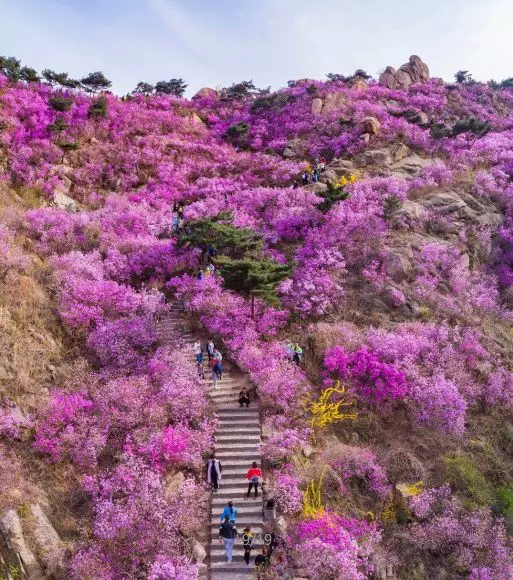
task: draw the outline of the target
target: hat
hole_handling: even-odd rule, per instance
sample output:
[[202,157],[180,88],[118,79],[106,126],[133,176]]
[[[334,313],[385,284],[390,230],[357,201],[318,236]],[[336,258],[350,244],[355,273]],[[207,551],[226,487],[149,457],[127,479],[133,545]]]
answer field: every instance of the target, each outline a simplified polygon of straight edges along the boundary
[[228,504],[228,506],[233,506],[233,501],[229,501]]

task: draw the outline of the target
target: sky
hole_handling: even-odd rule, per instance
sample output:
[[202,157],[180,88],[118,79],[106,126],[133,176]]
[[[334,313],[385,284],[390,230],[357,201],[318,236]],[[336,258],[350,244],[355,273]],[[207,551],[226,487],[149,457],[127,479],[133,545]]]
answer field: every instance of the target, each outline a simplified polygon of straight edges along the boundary
[[513,76],[513,0],[113,0],[0,0],[0,54],[17,57],[26,65],[38,69],[49,68],[79,78],[92,71],[101,70],[113,81],[113,91],[119,94],[130,92],[139,81],[153,82],[181,77],[189,84],[188,97],[205,85],[217,88],[250,79],[259,87],[283,88],[289,79],[308,78],[323,79],[328,72],[350,74],[359,67],[376,77],[388,64],[397,68],[413,54],[419,55],[429,66],[431,75],[450,81],[457,70],[469,70],[476,80],[500,80]]

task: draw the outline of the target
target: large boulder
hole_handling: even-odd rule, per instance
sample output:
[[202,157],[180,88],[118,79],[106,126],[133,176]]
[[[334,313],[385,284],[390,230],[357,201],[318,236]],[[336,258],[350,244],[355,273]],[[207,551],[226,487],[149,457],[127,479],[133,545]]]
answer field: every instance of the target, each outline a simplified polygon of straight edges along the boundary
[[29,578],[36,580],[43,580],[44,576],[41,568],[36,558],[33,553],[28,547],[25,541],[21,521],[15,510],[12,509],[7,511],[0,521],[0,527],[8,543],[8,548],[21,557]]
[[213,98],[217,98],[219,96],[218,91],[212,88],[208,87],[203,87],[192,97],[193,99],[209,97]]
[[47,574],[53,577],[64,577],[65,571],[65,547],[58,534],[50,522],[39,504],[31,504],[31,510],[35,522],[34,533],[34,537],[37,548],[37,552],[45,566]]
[[333,171],[340,177],[345,176],[343,177],[348,177],[355,172],[355,166],[353,162],[349,160],[335,158],[329,165],[327,169]]
[[384,149],[369,150],[361,153],[355,157],[354,162],[356,166],[360,168],[365,167],[372,166],[387,167],[393,164],[393,160],[392,155],[390,149],[382,148]]
[[421,60],[421,58],[415,55],[409,57],[409,62],[401,66],[399,70],[406,73],[410,77],[412,84],[426,82],[429,80],[429,69],[427,65]]
[[394,281],[399,282],[403,281],[411,275],[413,271],[413,252],[411,246],[407,245],[391,248],[384,249],[383,263],[387,273]]
[[430,159],[425,159],[414,153],[403,158],[399,161],[390,166],[390,172],[392,176],[409,179],[413,179],[419,175],[424,167],[434,164],[434,161]]
[[196,563],[200,563],[204,561],[206,557],[206,551],[204,547],[201,543],[197,542],[195,542],[193,546],[192,553],[193,558]]
[[403,64],[397,71],[392,67],[388,66],[379,78],[379,84],[390,89],[406,89],[411,85],[417,83],[429,81],[429,68],[417,55],[411,55],[408,63]]
[[325,98],[323,103],[322,110],[322,115],[338,110],[344,106],[348,102],[346,97],[343,93],[337,92],[332,93],[328,93]]
[[371,116],[363,118],[362,125],[362,133],[366,133],[372,135],[378,134],[380,127],[381,129],[381,124],[377,118]]
[[312,102],[311,110],[312,114],[316,115],[316,116],[320,115],[323,107],[323,102],[321,98],[314,98]]
[[288,158],[296,158],[301,156],[302,143],[300,139],[296,138],[289,140],[283,152],[283,157]]
[[364,78],[359,76],[355,76],[350,79],[348,84],[350,88],[351,88],[362,91],[368,88],[368,83]]

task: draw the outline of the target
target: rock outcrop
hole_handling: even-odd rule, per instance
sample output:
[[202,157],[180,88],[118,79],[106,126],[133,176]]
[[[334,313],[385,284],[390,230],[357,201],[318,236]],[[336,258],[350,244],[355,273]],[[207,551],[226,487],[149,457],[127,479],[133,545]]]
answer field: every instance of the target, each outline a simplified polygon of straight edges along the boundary
[[48,574],[54,577],[62,577],[65,573],[65,566],[64,562],[65,552],[65,547],[58,534],[39,504],[31,504],[31,510],[35,522],[34,537],[37,547],[37,553],[39,554]]
[[219,95],[218,91],[212,88],[208,87],[202,87],[192,98],[194,99],[208,97],[217,98]]
[[421,82],[425,82],[429,80],[429,68],[417,55],[411,55],[408,63],[402,65],[397,71],[389,65],[379,77],[379,85],[392,89],[407,89],[410,85]]
[[33,553],[26,544],[21,521],[16,511],[11,509],[7,511],[3,518],[0,521],[0,526],[8,542],[9,547],[13,552],[18,553],[22,560],[29,578],[36,580],[42,580],[44,576],[37,560]]

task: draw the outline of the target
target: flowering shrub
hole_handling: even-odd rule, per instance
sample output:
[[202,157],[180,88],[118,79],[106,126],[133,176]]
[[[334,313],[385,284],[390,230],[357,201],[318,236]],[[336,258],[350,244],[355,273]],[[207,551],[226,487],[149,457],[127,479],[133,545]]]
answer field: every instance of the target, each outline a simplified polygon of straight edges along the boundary
[[428,490],[410,500],[413,511],[420,521],[411,526],[411,540],[418,549],[429,552],[455,574],[467,574],[474,578],[509,578],[513,573],[513,567],[507,542],[506,532],[502,521],[494,519],[488,509],[483,509],[467,512],[451,494],[449,486],[433,490]]
[[342,347],[335,347],[327,352],[324,361],[326,367],[330,372],[335,373],[343,380],[351,379],[355,390],[363,400],[373,403],[377,403],[404,398],[408,392],[408,387],[405,374],[392,365],[381,360],[378,354],[369,350],[365,347],[353,353],[346,353]]
[[372,569],[368,557],[374,545],[380,541],[380,534],[375,525],[344,517],[328,512],[319,518],[302,522],[298,525],[295,534],[299,546],[297,558],[301,566],[308,566],[311,577],[315,579],[327,579],[350,578],[356,580],[363,580]]
[[[57,310],[71,341],[87,357],[88,371],[54,390],[47,409],[39,413],[34,447],[52,461],[67,461],[90,476],[84,481],[92,502],[92,532],[72,558],[69,574],[74,578],[195,578],[199,569],[188,560],[189,539],[195,532],[198,495],[204,488],[188,477],[170,497],[163,482],[179,468],[198,476],[204,451],[211,447],[215,428],[203,383],[199,382],[190,351],[158,347],[154,317],[166,311],[162,289],[175,297],[246,373],[256,388],[271,436],[262,448],[263,458],[280,468],[274,476],[280,509],[295,516],[300,506],[299,478],[291,461],[309,442],[304,403],[314,391],[307,377],[315,377],[315,354],[305,349],[305,369],[285,358],[282,342],[289,319],[304,324],[316,319],[353,316],[359,330],[340,327],[343,335],[325,354],[325,368],[360,401],[384,412],[400,400],[414,426],[462,437],[470,409],[511,408],[513,397],[507,349],[479,329],[512,321],[513,288],[513,94],[478,82],[448,87],[436,80],[412,85],[407,91],[392,90],[374,83],[298,81],[275,93],[233,100],[213,94],[189,100],[159,96],[124,99],[105,94],[105,116],[90,115],[91,99],[78,91],[58,91],[44,83],[12,83],[0,75],[0,147],[5,160],[0,169],[0,181],[51,200],[56,191],[65,191],[80,204],[76,214],[52,207],[33,208],[0,228],[0,277],[37,270],[38,261],[17,248],[17,235],[52,265]],[[198,248],[178,245],[173,230],[173,204],[183,203],[185,221],[231,212],[235,228],[250,227],[264,237],[263,255],[293,268],[290,277],[280,285],[281,307],[271,308],[256,297],[254,320],[249,301],[224,287],[221,277],[191,277],[198,264]],[[484,512],[467,512],[447,498],[446,507],[422,514],[418,497],[414,508],[420,521],[410,529],[419,552],[438,554],[452,577],[498,578],[511,576],[503,530]],[[379,539],[376,527],[330,513],[297,525],[297,561],[315,578],[362,578],[371,573],[370,554]],[[347,446],[329,462],[341,477],[345,494],[354,477],[381,500],[389,491],[382,467],[369,450]],[[401,143],[408,158],[401,169],[372,167],[370,172],[340,178],[332,158],[348,161],[358,153]],[[344,197],[324,204],[323,184],[292,188],[292,183],[321,156],[329,163],[324,177],[344,186]],[[489,123],[492,130],[474,143],[468,134],[439,139],[431,129],[443,124],[449,131],[465,116]],[[30,422],[5,405],[0,413],[0,436],[18,439]],[[406,244],[403,271],[392,280],[384,257],[399,244]],[[462,193],[457,207],[434,203],[447,187]],[[229,142],[233,127],[244,127],[244,150],[235,151]],[[382,314],[395,324],[387,329],[365,327],[365,320],[379,321]],[[362,139],[369,116],[377,119],[378,132]],[[57,112],[51,105],[57,97],[69,101],[69,110]],[[363,293],[370,312],[354,312]],[[430,319],[432,323],[402,322],[407,317]],[[377,297],[388,291],[386,304]]]
[[376,457],[371,451],[346,445],[341,445],[335,449],[328,449],[326,453],[329,455],[331,465],[341,477],[346,487],[340,491],[346,495],[352,481],[356,480],[361,483],[370,491],[382,498],[386,497],[389,493],[391,489],[387,482],[387,478],[383,469],[378,463]]
[[298,487],[300,480],[295,476],[288,473],[286,469],[278,470],[274,475],[273,484],[274,496],[277,502],[280,512],[286,514],[295,514],[301,511],[303,498],[303,494]]
[[[93,477],[86,478],[85,489],[91,494],[96,517],[93,529],[93,548],[84,546],[73,559],[72,572],[77,579],[86,571],[93,572],[100,562],[100,569],[105,569],[109,577],[137,574],[153,566],[154,573],[173,569],[168,554],[184,554],[186,550],[186,537],[200,523],[195,521],[192,512],[188,512],[187,523],[175,515],[198,501],[201,490],[196,486],[191,486],[187,479],[172,497],[167,497],[161,479],[158,474],[145,466],[139,459],[128,457],[126,462],[114,470],[110,476],[99,480]],[[183,574],[188,570],[196,574],[196,569],[185,560],[178,558],[173,565]]]

